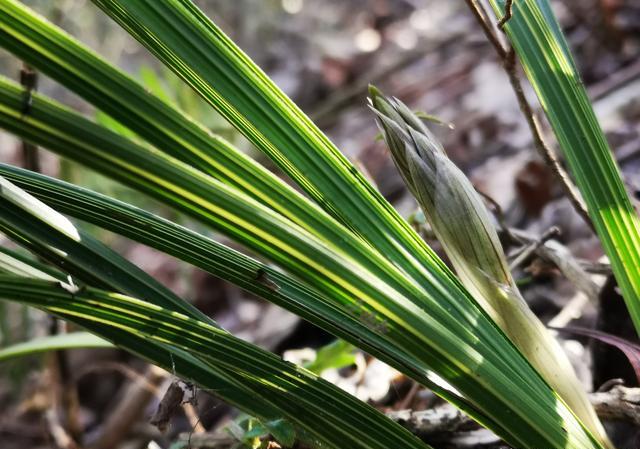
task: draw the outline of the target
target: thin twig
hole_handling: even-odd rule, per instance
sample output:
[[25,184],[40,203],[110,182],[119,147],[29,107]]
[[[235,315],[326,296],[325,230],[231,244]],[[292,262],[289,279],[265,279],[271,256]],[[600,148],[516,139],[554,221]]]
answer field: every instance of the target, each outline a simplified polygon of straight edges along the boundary
[[481,15],[484,22],[488,24],[492,23],[491,16],[485,6],[485,3],[481,0],[474,0],[476,4],[476,6]]
[[[539,124],[534,112],[525,95],[516,66],[516,57],[514,49],[505,50],[493,29],[491,24],[487,21],[477,0],[465,0],[502,62],[504,68],[517,99],[519,107],[525,118],[532,134],[534,145],[541,156],[557,177],[564,191],[574,208],[593,231],[594,227],[588,214],[587,209],[578,191],[564,168],[560,163],[554,151],[547,145],[542,136]],[[505,17],[509,15],[510,8],[507,9]]]
[[509,266],[512,271],[523,263],[542,246],[549,240],[556,237],[560,235],[560,230],[557,226],[553,226],[544,233],[540,238],[533,242],[528,245],[524,246],[515,256]]
[[559,313],[554,316],[548,323],[549,326],[554,327],[562,327],[567,326],[570,322],[579,318],[583,315],[583,311],[589,302],[589,298],[583,291],[578,291],[569,302],[564,305]]
[[504,14],[497,24],[497,26],[500,30],[504,30],[504,27],[508,21],[512,18],[513,14],[512,8],[513,4],[513,0],[506,0]]
[[495,49],[501,59],[503,60],[507,57],[507,52],[504,48],[489,22],[486,12],[478,0],[465,0],[467,4],[476,18],[487,38]]
[[610,263],[602,262],[593,262],[588,260],[582,259],[577,259],[582,269],[586,272],[590,274],[595,274],[599,275],[608,276],[612,275],[612,269]]
[[399,406],[400,409],[405,409],[410,408],[413,401],[420,388],[420,384],[416,382],[412,382],[412,384],[411,388],[409,392],[402,401]]
[[624,379],[618,378],[614,378],[606,381],[596,390],[596,393],[608,392],[617,386],[624,386],[625,382]]
[[597,413],[601,418],[606,419],[628,422],[636,426],[640,426],[640,389],[636,388],[629,388],[621,386],[616,386],[606,392],[598,392],[590,394],[590,400],[593,405]]
[[142,387],[146,389],[151,395],[155,395],[160,400],[161,396],[157,385],[147,381],[147,377],[123,363],[108,361],[103,361],[101,362],[96,362],[89,366],[83,368],[73,376],[73,382],[77,384],[85,376],[96,373],[103,374],[109,371],[116,372],[120,374],[124,377],[133,382],[139,382]]
[[61,423],[61,419],[55,406],[46,411],[45,416],[49,432],[56,446],[60,449],[79,449],[78,445],[68,433]]
[[[591,278],[579,260],[575,258],[568,248],[556,240],[550,240],[537,248],[536,254],[543,259],[554,264],[571,283],[575,286],[577,290],[584,292],[589,298],[589,300],[595,303],[599,294],[600,288]],[[510,229],[511,234],[519,240],[523,245],[527,245],[536,241],[540,238],[518,229]]]
[[[59,413],[62,417],[59,421],[64,422],[66,426],[65,431],[72,439],[80,440],[82,432],[79,416],[80,408],[76,386],[71,380],[71,376],[70,367],[66,351],[62,350],[52,351],[48,360],[48,368],[51,374],[51,392],[54,397],[54,402],[60,406],[60,410],[55,409],[55,414],[52,418],[57,417]],[[49,316],[50,321],[49,334],[54,335],[66,333],[63,322],[52,316]]]
[[519,106],[527,121],[533,137],[534,145],[546,163],[557,177],[564,191],[572,205],[588,226],[594,231],[594,228],[586,207],[577,189],[559,160],[553,149],[543,140],[539,124],[534,112],[525,95],[515,67],[515,52],[509,50],[508,60],[505,66],[510,82],[516,95]]
[[65,426],[66,417],[62,415],[65,404],[65,385],[63,382],[65,375],[64,366],[59,364],[59,361],[55,354],[50,354],[48,362],[49,373],[48,380],[48,387],[49,401],[48,408],[45,413],[45,420],[49,434],[53,440],[55,446],[61,449],[78,449],[79,446],[73,436]]
[[126,436],[133,425],[142,416],[148,404],[155,395],[154,389],[159,387],[162,382],[167,378],[168,373],[161,369],[150,364],[143,375],[136,376],[136,380],[127,384],[123,387],[121,398],[118,402],[115,408],[109,415],[103,424],[98,435],[96,435],[94,441],[86,445],[92,449],[103,449],[117,447]]
[[556,241],[551,241],[539,249],[539,255],[553,262],[565,276],[575,287],[577,291],[573,298],[566,304],[556,316],[547,323],[548,326],[555,327],[564,327],[573,320],[578,318],[582,315],[584,307],[589,303],[596,304],[600,290],[600,286],[596,284],[571,253],[568,248]]
[[187,448],[192,449],[231,449],[238,446],[238,440],[225,433],[220,432],[218,433],[207,433],[195,434],[193,435],[184,433],[179,436],[178,441],[187,443]]

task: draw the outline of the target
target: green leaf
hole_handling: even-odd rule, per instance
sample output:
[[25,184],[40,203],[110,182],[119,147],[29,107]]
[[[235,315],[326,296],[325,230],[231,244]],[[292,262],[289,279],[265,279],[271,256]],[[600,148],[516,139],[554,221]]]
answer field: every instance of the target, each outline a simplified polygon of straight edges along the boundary
[[[373,426],[380,425],[380,438],[391,444],[414,444],[416,448],[425,446],[403,429],[378,412],[307,371],[283,361],[275,355],[236,338],[218,327],[215,322],[190,306],[136,267],[77,229],[59,214],[4,179],[0,177],[0,227],[14,239],[73,275],[86,285],[79,287],[70,279],[66,285],[59,281],[18,278],[12,285],[12,276],[0,277],[0,286],[8,288],[6,298],[38,307],[76,323],[124,348],[166,367],[166,356],[158,358],[156,350],[166,350],[171,362],[170,369],[178,371],[176,364],[186,364],[189,370],[196,369],[210,377],[202,382],[202,375],[187,375],[205,388],[211,388],[211,383],[224,385],[225,391],[215,388],[216,395],[267,421],[286,417],[318,439],[335,448],[339,438],[351,438],[356,447],[386,447],[381,443],[358,436],[338,436],[352,425],[361,426],[360,419],[371,420]],[[350,417],[334,415],[328,419],[343,423],[341,429],[327,431],[335,425],[327,421],[324,429],[316,430],[317,413],[306,405],[306,415],[296,410],[296,416],[289,415],[296,407],[277,406],[278,402],[296,402],[302,407],[306,390],[308,399],[315,401],[318,407],[326,407],[326,398],[331,397]],[[85,284],[99,285],[142,297],[146,302],[116,294],[93,290]],[[41,294],[36,302],[29,302],[38,286]],[[267,401],[277,407],[265,414],[264,405]],[[16,197],[23,199],[21,203],[13,202]],[[179,344],[179,334],[186,338]],[[201,340],[199,350],[194,340]],[[311,392],[317,392],[315,399],[311,399]],[[169,333],[160,331],[163,326]]]
[[0,268],[4,271],[18,276],[34,278],[54,281],[65,277],[60,272],[44,264],[39,263],[24,255],[0,246]]
[[[68,219],[0,176],[0,230],[15,241],[56,266],[62,271],[80,279],[86,284],[115,289],[145,298],[153,297],[158,304],[206,321],[213,322],[198,310],[175,295],[141,270],[81,230],[77,229]],[[34,275],[38,278],[51,280],[51,274]],[[73,281],[67,281],[61,273],[61,280],[68,283],[70,289],[74,289]],[[2,266],[5,270],[14,268],[16,262]]]
[[98,110],[95,115],[95,122],[121,135],[132,139],[136,139],[136,134],[116,120],[102,111]]
[[260,441],[260,437],[266,435],[268,432],[267,428],[261,424],[256,418],[251,418],[244,421],[249,424],[246,430],[243,429],[243,433],[237,435],[238,439],[246,444],[248,444],[252,447],[257,447],[261,444]]
[[296,439],[296,435],[295,428],[287,421],[283,419],[278,419],[262,423],[269,432],[276,440],[279,443],[286,448],[291,448],[295,443]]
[[[513,16],[506,24],[505,29],[550,122],[573,175],[588,207],[588,211],[605,251],[611,262],[613,270],[636,328],[640,333],[640,236],[640,219],[632,206],[622,180],[620,172],[589,99],[565,39],[548,0],[515,0],[513,6]],[[505,0],[491,0],[491,4],[498,15],[502,16],[505,6]]]
[[118,345],[166,368],[172,369],[171,360],[175,362],[176,371],[183,368],[177,359],[157,356],[149,342],[157,344],[174,355],[186,351],[199,358],[210,373],[211,379],[204,383],[204,387],[213,389],[216,395],[258,417],[264,422],[278,420],[276,413],[286,417],[312,439],[306,442],[314,447],[340,448],[345,447],[386,449],[390,447],[423,448],[429,447],[380,413],[305,370],[283,361],[276,356],[232,336],[223,330],[203,322],[149,303],[122,295],[89,288],[72,296],[55,284],[48,282],[0,275],[0,297],[37,307],[85,327],[101,335],[105,326],[118,332]]
[[243,446],[252,449],[256,449],[261,446],[261,442],[260,438],[268,433],[266,427],[261,424],[259,420],[253,417],[245,415],[242,415],[241,417],[231,422],[225,429],[228,432],[236,439],[243,444]]
[[[375,211],[369,213],[366,219],[374,222],[363,225],[363,229],[369,229],[377,234],[375,241],[370,240],[374,248],[368,247],[332,219],[318,207],[281,181],[267,170],[183,115],[174,108],[149,94],[146,89],[46,22],[34,15],[14,1],[1,0],[0,7],[0,29],[6,29],[7,33],[0,33],[0,43],[50,76],[60,81],[165,152],[211,175],[268,206],[329,243],[341,242],[341,249],[354,255],[363,251],[398,255],[394,260],[400,261],[404,270],[421,277],[413,283],[431,282],[434,276],[425,268],[430,266],[456,288],[457,281],[450,272],[377,192],[371,190],[370,194],[378,196],[368,201],[378,210],[381,205],[396,217],[401,226],[420,251],[428,251],[429,255],[422,264],[395,242],[385,244],[394,234],[384,230],[384,226],[393,226],[393,220],[386,220]],[[90,154],[84,154],[82,161],[77,154],[74,159],[103,172],[111,162],[104,162],[98,167]],[[408,295],[407,299],[425,308],[418,295]],[[369,269],[377,269],[378,261],[368,261]],[[341,210],[358,210],[349,204],[344,204]],[[351,180],[344,183],[346,188],[355,183]],[[77,135],[82,135],[83,131],[76,126]],[[18,98],[22,98],[21,93],[16,92]],[[353,195],[342,195],[347,199]],[[118,179],[125,182],[119,174]]]
[[[100,58],[92,52],[15,2],[3,0],[0,4],[0,43],[50,76],[66,85],[107,114],[111,119],[99,115],[108,127],[125,137],[129,137],[126,129],[131,130],[160,150],[242,192],[266,205],[310,231],[324,236],[328,239],[336,239],[335,230],[341,228],[335,223],[318,207],[272,173],[235,148],[230,143],[215,135],[168,103],[149,93],[148,89]],[[113,118],[119,122],[120,126],[112,124]],[[7,20],[4,27],[1,20]]]
[[[320,131],[230,39],[189,1],[158,2],[153,0],[113,1],[108,0],[95,2],[151,51],[244,134],[255,146],[266,154],[320,206],[421,283],[432,275],[425,267],[430,266],[455,283],[453,275],[389,204]],[[301,206],[276,207],[275,202],[293,193],[275,192],[261,196],[253,193],[259,201],[269,201],[270,206],[299,224],[309,223],[317,211],[303,221],[294,214]],[[111,114],[124,120],[129,119],[112,103],[98,99],[96,90],[87,91],[74,83],[67,85]],[[39,68],[65,83],[72,75],[50,65],[56,60],[50,59]],[[79,68],[83,71],[90,70],[86,54],[70,42],[64,42],[65,47],[73,47],[72,57],[82,57],[85,61]],[[160,148],[166,148],[168,143],[156,132],[146,137]],[[35,65],[40,61],[14,44],[8,44]],[[236,186],[243,179],[249,184],[251,170],[234,181]],[[322,225],[317,221],[306,229],[316,233]],[[83,80],[90,77],[80,72]],[[91,61],[97,67],[101,62]]]
[[[157,249],[187,262],[289,310],[305,318],[336,335],[351,339],[358,335],[357,343],[366,350],[396,366],[398,358],[394,361],[377,348],[386,346],[379,337],[360,320],[335,308],[328,299],[315,289],[286,274],[203,235],[131,205],[62,181],[16,167],[0,164],[0,175],[6,178],[39,199],[61,212],[86,221]],[[273,289],[257,278],[256,273],[261,273],[279,288]],[[395,354],[402,351],[398,348],[394,348]]]
[[349,366],[355,363],[356,358],[354,353],[355,347],[343,340],[337,340],[322,347],[317,351],[315,359],[311,362],[305,365],[305,368],[319,375],[324,371],[328,369],[337,369]]
[[161,80],[154,70],[150,66],[142,64],[139,69],[139,76],[145,86],[157,97],[167,103],[171,102],[170,98],[166,91],[166,87],[163,85]]
[[51,351],[60,350],[90,348],[113,348],[112,344],[99,337],[87,332],[75,332],[71,333],[63,334],[34,339],[26,342],[19,343],[6,347],[0,348],[0,362],[15,358]]

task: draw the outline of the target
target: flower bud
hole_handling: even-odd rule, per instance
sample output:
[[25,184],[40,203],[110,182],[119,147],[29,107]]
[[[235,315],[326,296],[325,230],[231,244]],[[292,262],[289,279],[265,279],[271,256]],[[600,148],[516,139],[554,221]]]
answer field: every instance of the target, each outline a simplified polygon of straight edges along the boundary
[[467,177],[447,156],[442,146],[419,118],[397,99],[385,97],[375,88],[370,87],[370,103],[393,159],[409,190],[413,194],[462,282],[479,304],[514,343],[531,363],[572,409],[585,425],[607,446],[606,435],[566,355],[557,341],[530,309],[522,297],[512,277],[501,245],[487,208]]

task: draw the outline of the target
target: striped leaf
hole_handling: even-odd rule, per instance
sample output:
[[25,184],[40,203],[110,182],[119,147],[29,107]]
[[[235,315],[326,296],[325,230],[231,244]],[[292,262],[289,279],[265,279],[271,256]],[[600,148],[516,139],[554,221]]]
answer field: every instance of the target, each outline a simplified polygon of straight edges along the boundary
[[[383,415],[308,371],[283,361],[279,357],[234,337],[130,263],[77,229],[62,216],[1,177],[2,193],[0,200],[0,229],[10,232],[12,238],[73,276],[52,281],[49,275],[36,279],[0,275],[0,297],[35,306],[73,322],[159,365],[177,372],[179,363],[196,373],[181,372],[227,401],[254,415],[267,419],[286,419],[294,423],[315,447],[338,447],[346,441],[355,447],[384,449],[389,444],[401,444],[417,448],[428,447]],[[97,284],[146,299],[145,303],[123,295],[92,290],[87,285]],[[327,409],[326,400],[331,397],[335,408],[325,417],[319,417],[313,407]],[[362,425],[372,427],[375,437],[363,436]],[[157,358],[157,351],[168,353],[171,364],[166,366],[166,356]],[[264,403],[268,401],[272,410],[265,416]],[[39,269],[41,263],[33,262],[33,269]],[[17,197],[23,199],[20,203],[12,200]],[[342,423],[342,427],[336,429],[336,423]],[[91,255],[92,263],[85,260]]]
[[[429,448],[410,433],[377,411],[308,371],[284,361],[278,357],[234,337],[217,327],[156,305],[119,294],[93,289],[87,289],[72,295],[51,282],[1,275],[0,280],[0,297],[36,307],[74,323],[115,342],[119,346],[152,362],[195,382],[203,388],[261,419],[270,420],[286,418],[296,428],[298,438],[315,448],[339,448],[386,449],[390,447]],[[186,361],[180,354],[190,354]]]

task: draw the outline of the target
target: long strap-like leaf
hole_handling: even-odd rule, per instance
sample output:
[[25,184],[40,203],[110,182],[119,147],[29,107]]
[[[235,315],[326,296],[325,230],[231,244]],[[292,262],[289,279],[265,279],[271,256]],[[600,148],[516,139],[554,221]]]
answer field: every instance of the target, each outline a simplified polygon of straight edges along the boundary
[[[214,381],[222,381],[226,390],[217,394],[250,412],[262,412],[260,403],[282,404],[290,401],[290,395],[297,395],[297,402],[315,401],[318,407],[323,407],[323,397],[333,397],[350,415],[352,437],[341,435],[350,425],[335,426],[343,419],[334,414],[316,429],[317,415],[307,403],[307,416],[276,406],[283,418],[292,419],[301,429],[314,430],[320,441],[332,442],[332,447],[338,447],[335,442],[349,442],[359,447],[383,447],[393,441],[415,447],[426,447],[405,431],[371,408],[346,394],[335,395],[335,387],[261,349],[237,339],[218,327],[214,321],[192,308],[135,266],[75,228],[56,212],[49,209],[1,177],[0,229],[10,234],[15,240],[55,263],[58,267],[87,283],[94,282],[147,299],[143,309],[125,297],[112,294],[112,301],[102,310],[88,298],[89,308],[95,307],[94,311],[81,314],[79,323],[120,345],[123,331],[151,340],[137,345],[137,352],[148,358],[147,354],[163,347],[179,356],[179,360],[205,370]],[[78,285],[72,279],[46,282],[49,298],[64,297],[63,305],[57,308],[44,309],[58,314],[85,293],[86,287]],[[194,344],[180,343],[169,336],[160,336],[158,329],[163,326],[180,332],[190,328],[190,332],[199,336],[203,347],[208,347],[207,354],[202,354]],[[288,390],[286,382],[275,388],[279,393],[252,397],[248,404],[245,399],[252,394],[266,393],[264,384],[275,378],[289,379],[294,377],[308,388],[306,396],[293,382]],[[379,441],[362,437],[361,420],[369,421],[375,429],[380,430]],[[120,313],[129,318],[119,325],[106,320]],[[12,280],[2,278],[0,284],[6,288]],[[74,313],[62,317],[74,321]],[[241,352],[239,359],[233,362],[239,347]],[[172,351],[172,346],[184,352],[184,356],[178,351]],[[218,353],[210,349],[218,344]],[[130,350],[125,338],[123,347]],[[310,392],[315,392],[316,396],[310,400]],[[33,269],[38,269],[40,264],[34,263]],[[31,295],[30,290],[20,298]]]
[[[424,448],[428,447],[407,431],[375,410],[307,371],[234,337],[215,327],[154,305],[121,295],[90,289],[71,295],[56,284],[29,279],[0,276],[0,297],[37,307],[80,325],[130,351],[169,370],[184,373],[193,368],[181,366],[180,352],[189,352],[203,361],[199,366],[211,377],[203,386],[225,400],[263,419],[284,418],[302,431],[302,435],[312,447],[383,449],[391,447]],[[195,379],[202,386],[202,376]],[[167,354],[159,353],[163,348]]]
[[[613,270],[636,328],[640,333],[640,219],[632,206],[621,178],[620,172],[596,116],[566,42],[548,0],[515,0],[513,4],[512,17],[507,23],[505,29],[538,96],[587,205],[589,213],[605,251],[611,261]],[[505,0],[490,0],[498,15],[504,14]]]
[[[174,139],[172,133],[167,133],[164,128],[174,129],[173,134],[179,134],[171,125],[176,121],[182,124],[183,134],[189,136],[194,133],[177,114],[165,105],[154,103],[152,98],[139,86],[84,49],[74,41],[12,2],[2,2],[0,6],[6,7],[16,21],[7,23],[6,45],[41,67],[50,74],[66,83],[89,99],[108,110],[157,144],[171,153],[171,145],[184,146],[181,141]],[[342,250],[348,249],[353,236],[343,233],[327,238],[333,242],[339,242]],[[464,304],[457,304],[449,308],[449,313],[465,316],[468,309],[476,306],[467,299]],[[55,56],[51,51],[46,52],[40,51],[44,47],[57,50],[63,58]],[[421,295],[407,295],[407,299],[420,303]],[[206,165],[195,163],[193,158],[187,157],[187,161],[201,168]],[[147,115],[149,110],[160,116],[150,120]],[[377,269],[385,264],[369,263],[370,268]],[[311,209],[310,215],[323,219],[322,215]],[[26,39],[20,37],[27,30],[31,30],[30,37]],[[110,166],[112,162],[106,161],[100,168],[104,170]],[[193,149],[193,144],[182,149],[186,154]],[[320,226],[311,226],[306,229],[322,227],[322,220],[315,222]],[[364,312],[366,315],[363,321],[371,321],[369,312]],[[351,311],[358,311],[361,307],[351,305]],[[238,177],[244,178],[247,171],[239,173]],[[75,128],[80,131],[79,136],[84,134],[80,126]],[[169,122],[164,118],[164,114],[171,116]],[[36,40],[41,45],[33,45]],[[459,294],[464,298],[464,292]],[[86,161],[88,153],[84,155]],[[115,101],[110,100],[112,95]]]
[[[0,44],[48,75],[56,79],[120,121],[162,150],[220,179],[273,208],[310,231],[331,241],[337,238],[323,232],[331,229],[332,223],[326,215],[261,167],[219,139],[212,139],[204,129],[195,125],[170,106],[154,97],[123,73],[114,68],[60,30],[35,15],[14,0],[0,0]],[[347,215],[353,215],[354,219],[342,220],[360,235],[365,236],[373,247],[396,263],[420,282],[427,282],[433,275],[424,267],[431,267],[454,284],[458,281],[438,258],[384,200],[335,148],[301,145],[298,138],[298,145],[291,148],[310,161],[311,165],[279,156],[279,163],[290,176],[296,173],[312,177],[308,179],[293,178],[308,192],[320,192],[323,198],[314,197],[320,205],[333,212],[340,211],[336,216],[342,219]],[[259,148],[274,145],[265,136],[255,138]],[[344,235],[338,238],[348,247],[353,236]],[[154,6],[163,7],[170,2],[151,2]],[[246,119],[234,113],[232,117],[247,123]],[[180,41],[190,38],[186,35],[177,35]],[[321,148],[322,152],[314,155],[313,149]],[[413,247],[413,251],[406,251],[405,246]],[[325,137],[319,135],[319,139],[328,142]],[[143,1],[132,5],[143,6]],[[329,162],[323,160],[325,152]],[[279,117],[275,112],[269,117]],[[303,164],[295,168],[293,163]]]
[[[19,42],[13,39],[16,33],[0,34],[0,42],[28,59],[34,58],[34,65],[42,64],[45,72],[67,84],[98,107],[109,113],[161,150],[243,192],[273,209],[313,233],[329,241],[340,240],[344,250],[363,248],[362,242],[352,244],[356,237],[346,232],[344,228],[312,202],[282,181],[265,168],[234,148],[228,143],[192,121],[170,105],[152,95],[141,85],[65,35],[20,7],[9,2],[4,5],[0,2],[0,10],[7,13],[0,20],[11,20],[12,31],[30,30],[29,37],[21,36]],[[49,51],[40,51],[45,46]]]
[[[64,218],[54,210],[47,207],[5,179],[0,177],[0,230],[18,243],[57,266],[62,271],[77,277],[90,285],[113,289],[146,298],[151,297],[160,305],[212,324],[214,322],[201,312],[174,294],[141,270],[84,232],[76,228],[69,222],[65,223],[65,229],[61,230],[57,224],[64,222]],[[49,270],[48,277],[53,274]],[[28,262],[23,258],[22,263]]]
[[[312,279],[330,292],[344,291],[348,295],[362,300],[385,290],[395,298],[390,304],[395,308],[397,303],[416,311],[420,310],[407,298],[420,298],[431,303],[430,313],[440,315],[440,319],[455,322],[466,320],[474,322],[482,313],[462,291],[452,292],[443,291],[440,286],[425,286],[431,295],[446,295],[446,300],[435,302],[411,282],[407,281],[397,269],[382,257],[362,246],[369,258],[354,258],[343,253],[342,240],[330,243],[312,236],[291,222],[235,190],[172,158],[138,145],[71,112],[50,101],[44,101],[42,96],[34,95],[30,114],[24,117],[21,112],[22,96],[19,87],[0,79],[0,102],[6,105],[0,109],[0,125],[30,140],[35,140],[49,148],[136,188],[146,192],[234,237],[239,241],[269,256],[300,276]],[[457,301],[456,292],[467,302],[464,307]],[[451,304],[448,310],[443,307],[444,301]],[[401,293],[391,294],[389,288]],[[348,282],[340,278],[354,278]]]
[[[77,241],[78,233],[74,226],[54,211],[48,210],[24,195],[19,195],[23,201],[16,201],[15,190],[5,184],[0,209],[3,223],[10,216],[4,206],[20,206],[16,211],[21,215],[30,215],[31,221],[40,222],[43,228],[47,229],[52,247],[48,247],[39,255],[51,258],[53,262],[67,269],[79,277],[75,281],[64,273],[40,262],[26,258],[3,248],[3,257],[0,265],[3,270],[21,277],[23,281],[30,282],[29,277],[50,283],[54,295],[64,290],[72,298],[84,289],[74,283],[80,280],[84,282],[97,281],[107,286],[111,284],[136,292],[149,299],[156,305],[166,305],[172,308],[173,294],[162,289],[146,287],[138,269],[122,258],[113,263],[119,257],[105,248],[96,252],[97,246],[94,241],[93,249],[83,248],[84,242]],[[223,391],[230,402],[240,406],[249,404],[248,410],[255,415],[267,419],[282,419],[282,413],[270,402],[245,384],[233,380],[235,376],[208,364],[189,353],[167,343],[160,343],[134,335],[108,325],[89,321],[85,323],[79,316],[75,321],[107,339],[116,342],[121,347],[144,357],[184,378],[193,380],[204,388],[216,392]],[[42,243],[38,238],[31,240],[27,232],[21,235],[14,229],[13,236],[22,244],[37,252],[42,249]],[[95,264],[89,264],[90,271],[78,265],[77,253],[92,252],[95,256]],[[51,256],[51,248],[57,248],[57,258]],[[30,270],[23,270],[23,264],[30,266]],[[65,253],[64,249],[72,249],[71,253]],[[7,200],[7,193],[13,201]],[[140,355],[139,348],[145,351]],[[65,225],[60,230],[60,223]],[[32,216],[29,211],[37,213]]]
[[[372,331],[363,320],[357,319],[332,305],[331,301],[309,286],[283,272],[243,254],[210,238],[136,207],[83,188],[43,175],[0,163],[0,175],[60,212],[91,223],[174,256],[285,308],[331,332],[357,344],[378,357],[397,366],[402,357],[389,358],[388,353],[392,351],[396,354],[402,354],[401,348],[390,348],[389,343]],[[416,371],[414,375],[419,381],[428,382],[428,378]],[[416,366],[407,365],[403,366],[402,370],[414,370]],[[264,280],[255,274],[262,273]],[[373,347],[370,342],[379,342]]]

